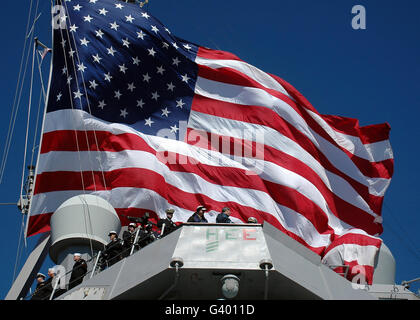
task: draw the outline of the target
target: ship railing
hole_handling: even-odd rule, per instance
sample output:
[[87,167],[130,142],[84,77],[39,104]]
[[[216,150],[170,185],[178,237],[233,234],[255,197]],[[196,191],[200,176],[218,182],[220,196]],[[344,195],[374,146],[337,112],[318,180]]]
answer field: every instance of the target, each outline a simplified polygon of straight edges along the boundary
[[[60,283],[66,279],[75,269],[73,269],[62,274],[58,268],[58,272],[51,281],[51,285],[48,283],[39,289],[28,295],[23,300],[32,300],[30,299],[39,300],[51,300],[59,296],[70,289],[74,284],[79,282],[87,277],[94,272],[94,268],[90,269],[85,274],[74,279],[66,284],[66,288],[63,289]],[[92,263],[98,261],[101,251],[98,251],[91,259],[85,260],[88,266]],[[51,280],[48,279],[47,282]],[[78,267],[81,268],[81,266]]]
[[51,286],[47,285],[26,296],[23,300],[30,300],[33,298],[39,300],[51,300],[56,298],[68,291],[72,289],[74,284],[78,285],[86,279],[91,279],[102,271],[145,247],[149,244],[163,237],[163,232],[156,234],[153,232],[146,234],[141,237],[139,236],[140,228],[137,229],[133,243],[130,247],[126,247],[111,259],[109,260],[105,259],[104,255],[104,251],[99,251],[93,255],[90,259],[86,260],[87,266],[92,265],[94,266],[83,275],[74,279],[66,284],[66,288],[64,289],[59,287],[60,279],[66,279],[75,270],[73,269],[63,274],[58,274],[53,278],[57,278]]

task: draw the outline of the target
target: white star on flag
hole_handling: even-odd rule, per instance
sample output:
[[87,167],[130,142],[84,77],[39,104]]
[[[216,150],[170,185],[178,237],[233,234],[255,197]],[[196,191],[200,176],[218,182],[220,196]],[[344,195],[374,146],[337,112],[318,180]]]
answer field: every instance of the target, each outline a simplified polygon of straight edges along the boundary
[[153,93],[152,94],[152,99],[153,99],[157,101],[160,96],[157,91]]
[[100,37],[102,39],[104,34],[102,30],[98,29],[100,30],[95,31],[97,37]]
[[176,133],[180,130],[179,129],[175,124],[174,126],[170,126],[171,130],[171,132]]
[[127,22],[133,23],[131,22],[135,19],[131,16],[131,13],[129,16],[125,16]]
[[85,65],[84,67],[83,61],[81,64],[77,64],[78,70],[79,71],[80,71],[84,72],[87,67]]
[[92,56],[94,60],[94,62],[100,63],[100,60],[103,58],[99,57],[99,54],[95,54],[97,55],[92,55]]
[[137,107],[143,108],[144,104],[145,104],[142,99],[138,100],[137,101]]
[[109,48],[107,48],[108,54],[114,56],[114,54],[116,51],[112,46]]
[[125,74],[125,73],[128,68],[124,66],[126,65],[125,64],[117,66],[119,67],[120,71],[121,72]]
[[88,16],[86,16],[84,17],[84,21],[86,21],[90,23],[93,18],[92,17],[91,18],[89,14]]
[[79,41],[81,41],[81,45],[85,45],[86,47],[89,45],[87,44],[91,42],[85,38],[84,38]]
[[143,33],[143,31],[139,31],[141,32],[137,32],[137,38],[142,38],[140,39],[144,40],[144,36],[147,34]]
[[73,97],[76,99],[81,99],[82,95],[82,92],[81,94],[80,90],[75,91],[77,92],[73,92],[75,96]]
[[89,81],[90,85],[89,87],[93,89],[94,91],[98,85],[95,80],[91,80]]
[[169,113],[171,113],[171,111],[169,111],[167,107],[163,109],[161,109],[162,113],[162,116],[164,116],[168,117]]
[[124,117],[125,119],[126,117],[128,114],[128,113],[126,109],[122,109],[120,110],[121,112],[120,116]]
[[111,27],[111,29],[113,29],[117,31],[118,31],[119,26],[116,22],[115,20],[113,23],[110,23]]
[[145,125],[149,126],[150,127],[153,125],[151,124],[155,122],[154,121],[150,119],[152,118],[150,117],[147,119],[145,119]]
[[107,104],[103,101],[105,100],[103,100],[99,102],[98,108],[99,108],[103,109],[106,105]]
[[99,12],[100,14],[106,16],[106,14],[110,11],[108,11],[104,8],[102,9],[100,9]]

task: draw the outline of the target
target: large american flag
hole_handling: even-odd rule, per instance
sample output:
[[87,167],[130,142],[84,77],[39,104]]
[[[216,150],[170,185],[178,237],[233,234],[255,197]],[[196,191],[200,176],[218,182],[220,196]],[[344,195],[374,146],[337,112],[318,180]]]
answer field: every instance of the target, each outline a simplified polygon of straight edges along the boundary
[[185,222],[201,203],[210,209],[205,215],[211,223],[224,206],[231,207],[233,222],[246,222],[251,215],[261,222],[268,222],[322,257],[324,263],[331,265],[361,266],[371,283],[375,256],[382,242],[376,236],[382,233],[381,209],[384,195],[393,174],[393,153],[388,139],[390,128],[388,124],[361,127],[356,119],[322,115],[293,87],[281,78],[258,69],[230,53],[206,48],[178,38],[165,26],[137,5],[111,0],[73,0],[64,2],[54,10],[53,66],[29,222],[27,234],[32,235],[49,230],[49,219],[61,203],[73,196],[85,193],[97,195],[109,201],[116,209],[124,225],[128,222],[125,216],[140,216],[149,211],[156,218],[163,216],[166,208],[175,208],[174,221]]

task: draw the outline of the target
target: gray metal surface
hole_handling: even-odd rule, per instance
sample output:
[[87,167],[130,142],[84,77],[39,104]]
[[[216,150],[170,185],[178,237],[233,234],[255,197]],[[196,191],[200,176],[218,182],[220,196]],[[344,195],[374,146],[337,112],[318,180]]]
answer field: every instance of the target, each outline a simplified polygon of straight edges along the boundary
[[394,284],[372,284],[371,286],[367,286],[365,290],[366,290],[372,295],[381,300],[415,300],[419,301],[420,297],[414,294],[414,293],[403,286]]
[[395,284],[396,266],[396,261],[388,247],[382,242],[378,255],[376,256],[375,263],[373,279],[373,284]]
[[5,300],[17,300],[25,297],[27,294],[35,279],[37,274],[39,271],[47,255],[50,244],[50,233],[44,233],[39,239],[37,244],[27,259],[19,274],[15,280],[11,288],[5,298]]
[[354,299],[358,300],[373,299],[375,298],[362,290],[355,290],[352,286],[350,282],[323,264],[322,265],[320,257],[310,250],[269,224],[265,223],[263,228],[274,266],[281,280],[277,281],[276,285],[284,286],[285,290],[279,290],[274,298],[280,297],[286,299],[298,299],[310,297],[317,299],[349,300]]

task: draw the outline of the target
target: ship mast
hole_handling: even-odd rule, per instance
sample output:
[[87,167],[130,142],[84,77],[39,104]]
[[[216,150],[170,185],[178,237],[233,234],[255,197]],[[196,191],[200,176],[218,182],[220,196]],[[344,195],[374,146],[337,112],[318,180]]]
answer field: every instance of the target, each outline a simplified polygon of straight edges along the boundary
[[[22,171],[22,176],[20,194],[17,204],[18,209],[22,214],[22,230],[21,230],[15,266],[14,283],[5,298],[7,300],[14,300],[23,299],[29,291],[37,273],[41,267],[47,255],[50,244],[50,234],[46,233],[42,234],[34,248],[27,258],[17,277],[15,279],[16,270],[21,252],[21,238],[23,234],[26,247],[26,233],[29,221],[29,216],[31,200],[33,195],[35,180],[35,172],[34,157],[35,151],[40,144],[37,144],[37,139],[39,132],[39,125],[40,111],[43,104],[44,106],[44,114],[46,105],[46,93],[41,68],[43,60],[51,50],[34,36],[35,24],[42,14],[38,12],[38,2],[37,4],[34,17],[30,30],[29,23],[32,15],[29,11],[28,25],[25,37],[25,46],[28,39],[33,39],[32,54],[32,62],[31,67],[29,96],[28,107],[25,144]],[[36,116],[36,122],[33,134],[29,131],[31,120],[31,112],[34,84],[34,72],[37,66],[40,79],[40,87],[38,108],[38,112]],[[32,153],[27,165],[27,161],[28,147]],[[29,146],[29,136],[33,136],[32,147]],[[21,80],[22,82],[20,92],[22,92],[23,84],[23,80],[19,77],[18,87]],[[29,49],[26,57],[29,58]],[[16,114],[11,116],[16,118]],[[26,223],[23,222],[26,217]],[[29,66],[25,65],[25,69]]]

